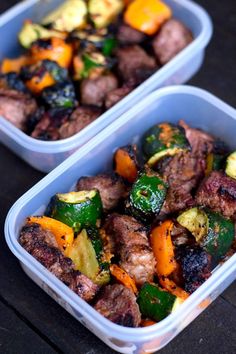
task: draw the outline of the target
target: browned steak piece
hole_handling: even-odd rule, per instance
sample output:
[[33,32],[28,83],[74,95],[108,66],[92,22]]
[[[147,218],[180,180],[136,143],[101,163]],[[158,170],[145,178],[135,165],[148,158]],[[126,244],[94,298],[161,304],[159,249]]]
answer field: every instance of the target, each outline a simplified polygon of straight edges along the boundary
[[167,194],[162,210],[163,214],[176,212],[192,206],[194,203],[193,195],[200,182],[205,175],[207,155],[213,150],[214,140],[212,136],[198,129],[189,128],[187,124],[182,121],[179,123],[185,130],[186,136],[191,146],[191,151],[184,152],[177,154],[172,158],[167,160],[167,163],[162,163],[162,171],[160,171],[169,184],[169,188]]
[[142,224],[138,222],[132,217],[126,215],[112,214],[107,219],[104,228],[107,235],[115,245],[114,251],[120,258],[120,265],[135,281],[139,285],[152,281],[155,271],[156,262],[151,248],[148,241],[147,234]]
[[220,213],[226,217],[231,217],[236,219],[236,181],[230,177],[226,176],[223,172],[219,171],[212,171],[202,182],[197,192],[196,196],[196,200],[197,204],[208,207],[214,211]]
[[144,41],[146,37],[144,33],[137,30],[133,28],[126,24],[122,23],[119,27],[118,29],[117,36],[117,40],[122,44],[138,44]]
[[199,286],[203,284],[203,282],[209,278],[211,274],[211,256],[199,246],[195,245],[196,246],[187,246],[181,245],[183,246],[178,247],[177,254],[177,259],[180,264],[182,269],[182,273],[184,281],[184,286],[185,290],[189,293],[193,293]]
[[182,245],[190,244],[195,242],[195,239],[189,231],[178,223],[179,222],[175,221],[173,227],[171,231],[171,238],[173,243],[175,247]]
[[36,111],[37,107],[36,101],[27,94],[14,90],[10,89],[0,88],[0,115],[13,124],[18,128],[25,131],[28,116],[32,114]]
[[107,93],[117,88],[118,86],[118,81],[116,77],[112,74],[110,73],[111,74],[103,75],[95,79],[84,79],[81,84],[80,92],[81,96],[81,103],[84,105],[92,105],[100,107],[102,107],[104,103]]
[[54,236],[49,231],[42,229],[39,224],[26,224],[22,229],[20,235],[19,242],[26,251],[28,252],[37,260],[51,272],[61,280],[75,292],[79,296],[86,301],[90,301],[98,291],[99,287],[84,275],[73,269],[73,263],[71,259],[64,256],[60,250],[57,247]]
[[138,305],[137,305],[135,296],[131,290],[120,284],[115,284],[106,286],[103,290],[94,306],[95,309],[102,315],[111,321],[117,324],[128,327],[138,327],[141,321],[141,316]]
[[134,86],[138,85],[156,71],[157,68],[157,64],[154,58],[148,55],[140,46],[136,45],[129,46],[117,49],[116,54],[118,61],[118,70],[124,82],[131,80],[135,81],[134,82]]
[[133,90],[133,87],[123,86],[121,87],[109,92],[106,96],[105,105],[106,109],[108,109],[115,105],[117,103]]
[[184,24],[179,21],[174,19],[170,19],[165,23],[163,25],[153,41],[153,48],[156,56],[162,65],[166,64],[168,62],[189,44],[192,42],[193,38],[192,34],[188,28],[186,28]]
[[71,136],[79,132],[80,131],[99,117],[102,112],[99,108],[95,107],[83,106],[79,106],[71,115],[69,119],[60,127],[59,132],[60,138],[63,139]]
[[102,200],[103,208],[105,212],[109,211],[115,208],[118,204],[121,199],[127,197],[127,191],[125,186],[123,182],[119,177],[114,177],[106,174],[102,174],[97,176],[81,177],[78,181],[76,187],[78,191],[96,189],[100,192],[100,195]]

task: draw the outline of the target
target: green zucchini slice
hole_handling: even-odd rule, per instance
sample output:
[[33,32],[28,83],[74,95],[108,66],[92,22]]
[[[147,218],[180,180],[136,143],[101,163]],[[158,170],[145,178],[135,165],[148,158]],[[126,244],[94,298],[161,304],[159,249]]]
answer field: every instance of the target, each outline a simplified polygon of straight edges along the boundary
[[64,223],[73,228],[76,233],[86,226],[99,225],[102,213],[102,204],[100,195],[97,190],[90,190],[92,191],[87,191],[71,192],[63,194],[57,194],[52,198],[46,211],[46,215],[47,215]]
[[236,151],[232,153],[227,157],[226,164],[226,169],[225,171],[228,176],[232,178],[236,179]]
[[103,251],[103,247],[101,239],[98,230],[95,228],[88,228],[87,230],[83,229],[77,237],[69,251],[67,256],[72,259],[75,266],[75,269],[80,271],[95,283],[99,285],[103,285],[109,283],[110,279],[109,263],[103,260],[105,257]]
[[190,144],[186,138],[184,130],[182,127],[168,123],[161,123],[150,128],[145,134],[142,139],[142,147],[145,155],[148,161],[147,162],[149,166],[153,166],[158,160],[166,156],[172,156],[178,153],[186,150],[190,150]]
[[165,182],[156,174],[149,171],[148,172],[144,171],[146,172],[141,173],[133,185],[130,193],[128,203],[125,205],[132,215],[143,221],[147,221],[159,213],[164,202],[167,190],[167,186]]
[[221,215],[219,213],[213,212],[208,209],[192,208],[180,214],[177,219],[178,222],[192,233],[198,243],[216,260],[221,259],[227,252],[230,248],[233,242],[234,238],[234,223],[230,220],[225,218]]
[[156,285],[148,283],[144,284],[139,293],[137,300],[140,310],[143,316],[150,318],[156,321],[160,321],[169,315],[169,314],[177,309],[183,301],[177,297],[160,288]]

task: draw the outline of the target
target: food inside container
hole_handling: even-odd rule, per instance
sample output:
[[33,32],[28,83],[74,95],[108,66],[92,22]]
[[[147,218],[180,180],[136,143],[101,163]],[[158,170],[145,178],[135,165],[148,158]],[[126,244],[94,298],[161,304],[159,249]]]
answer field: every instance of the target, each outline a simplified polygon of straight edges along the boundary
[[19,239],[21,246],[78,295],[93,306],[98,312],[113,322],[126,327],[143,327],[159,322],[175,310],[210,277],[213,269],[232,255],[236,249],[234,226],[236,211],[235,195],[236,191],[234,152],[230,150],[224,142],[204,131],[191,127],[181,120],[178,124],[164,122],[156,124],[145,132],[138,142],[119,147],[114,151],[112,172],[80,177],[72,191],[48,196],[48,204],[43,216],[29,216],[20,232]]
[[30,19],[26,20],[18,35],[20,43],[24,48],[24,52],[20,57],[12,59],[6,58],[1,61],[0,92],[0,115],[9,121],[22,131],[36,139],[54,141],[64,139],[72,136],[97,119],[101,114],[119,101],[160,68],[167,63],[193,40],[193,34],[182,22],[174,18],[170,6],[159,0],[135,0],[131,2],[119,0],[90,0],[86,2],[82,0],[68,0],[42,19],[40,23],[33,23]]

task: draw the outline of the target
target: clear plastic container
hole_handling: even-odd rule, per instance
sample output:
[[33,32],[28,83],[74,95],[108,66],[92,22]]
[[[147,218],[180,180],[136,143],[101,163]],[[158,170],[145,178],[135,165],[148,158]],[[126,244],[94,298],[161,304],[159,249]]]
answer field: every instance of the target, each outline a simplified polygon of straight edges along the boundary
[[[118,117],[132,107],[146,95],[160,87],[173,84],[182,84],[192,77],[199,69],[203,61],[205,48],[210,40],[212,33],[212,26],[210,18],[203,9],[192,1],[184,0],[165,0],[167,4],[171,6],[174,17],[182,21],[188,27],[192,30],[195,40],[172,60],[155,73],[147,80],[113,107],[103,114],[96,120],[80,132],[69,138],[58,141],[41,141],[28,136],[10,123],[0,116],[0,141],[3,143],[33,167],[44,172],[48,172],[54,168],[70,155],[74,151],[85,143]],[[6,57],[13,57],[19,55],[20,47],[17,43],[17,35],[21,27],[24,20],[28,18],[35,20],[39,20],[43,15],[63,1],[53,0],[48,1],[42,0],[26,0],[15,6],[0,17],[0,27],[1,45],[0,60]]]
[[189,124],[194,127],[199,127],[223,139],[232,149],[236,149],[235,133],[236,127],[236,111],[225,103],[203,90],[187,86],[176,86],[161,89],[151,94],[133,108],[119,118],[76,152],[19,199],[10,210],[5,223],[5,234],[7,243],[11,250],[19,260],[25,272],[42,288],[70,313],[108,345],[115,350],[122,353],[150,353],[158,350],[164,346],[190,323],[197,316],[236,278],[236,254],[223,264],[217,267],[209,279],[181,305],[179,309],[157,324],[144,328],[128,328],[117,325],[104,318],[89,305],[81,299],[23,249],[17,240],[21,228],[27,216],[42,214],[51,197],[58,192],[66,192],[72,189],[80,176],[93,175],[111,169],[113,152],[117,147],[136,141],[150,127],[154,124],[163,121],[176,122],[180,119],[184,119]]

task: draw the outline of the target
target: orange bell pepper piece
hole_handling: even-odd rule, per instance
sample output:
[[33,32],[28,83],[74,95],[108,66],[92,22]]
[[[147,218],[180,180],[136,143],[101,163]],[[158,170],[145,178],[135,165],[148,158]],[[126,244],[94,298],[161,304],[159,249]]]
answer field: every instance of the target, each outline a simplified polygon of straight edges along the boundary
[[174,281],[170,280],[169,278],[161,277],[160,276],[159,281],[161,286],[166,290],[172,294],[184,300],[188,298],[189,296],[189,294],[181,288],[176,285]]
[[20,57],[12,59],[7,58],[2,61],[1,66],[1,72],[2,74],[6,74],[10,72],[14,72],[19,73],[22,67],[30,64],[31,62],[31,58],[27,56],[24,55],[20,56]]
[[44,216],[31,216],[26,220],[30,223],[34,223],[38,224],[44,229],[48,230],[54,235],[59,248],[65,255],[67,255],[70,248],[71,247],[74,240],[74,233],[72,228],[61,222],[52,218]]
[[137,177],[138,173],[138,169],[137,164],[135,160],[135,156],[132,156],[132,151],[129,153],[128,149],[125,146],[124,148],[120,148],[115,152],[114,157],[115,172],[128,181],[128,182],[133,183]]
[[116,278],[117,281],[121,283],[128,288],[133,291],[134,294],[137,294],[138,292],[136,285],[134,281],[130,276],[129,274],[125,272],[122,268],[115,264],[111,264],[110,267],[110,271],[113,277]]
[[25,83],[29,90],[35,94],[40,94],[43,89],[56,83],[53,77],[47,72],[45,72],[45,73],[42,77],[36,76],[33,77]]
[[140,325],[142,326],[140,327],[145,327],[153,325],[157,323],[157,322],[154,321],[149,319],[144,319],[142,320]]
[[162,24],[172,16],[172,12],[170,8],[160,0],[135,0],[129,4],[125,12],[124,17],[124,21],[130,26],[136,29],[149,35],[153,35],[158,31]]
[[151,243],[153,251],[155,257],[157,262],[156,269],[158,276],[164,276],[164,277],[168,276],[176,269],[177,265],[174,254],[174,247],[171,238],[171,231],[173,227],[173,222],[170,220],[166,220],[160,225],[154,228],[151,233]]
[[51,46],[47,48],[48,47],[44,48],[38,46],[37,42],[32,44],[30,51],[31,51],[32,59],[34,63],[38,61],[46,59],[55,61],[56,62],[61,66],[65,68],[68,68],[72,60],[73,50],[71,45],[67,43],[63,39],[55,37],[51,37]]

